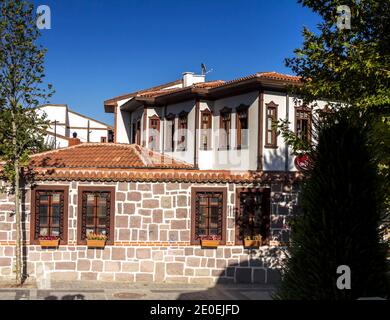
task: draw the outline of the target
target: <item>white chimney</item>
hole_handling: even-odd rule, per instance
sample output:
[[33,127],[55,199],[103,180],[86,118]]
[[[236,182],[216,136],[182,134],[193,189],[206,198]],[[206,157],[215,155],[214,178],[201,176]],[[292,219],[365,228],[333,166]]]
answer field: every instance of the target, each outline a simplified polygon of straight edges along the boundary
[[201,83],[205,82],[205,75],[196,75],[192,72],[184,72],[183,75],[183,87],[186,87],[191,86],[196,83]]

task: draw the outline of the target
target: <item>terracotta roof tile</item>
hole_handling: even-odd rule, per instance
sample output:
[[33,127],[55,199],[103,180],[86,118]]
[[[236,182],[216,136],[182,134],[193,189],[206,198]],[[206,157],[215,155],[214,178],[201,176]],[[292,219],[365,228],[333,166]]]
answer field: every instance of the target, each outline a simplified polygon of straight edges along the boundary
[[76,180],[83,181],[99,181],[104,182],[112,181],[116,182],[120,181],[131,182],[172,182],[195,183],[236,183],[241,184],[245,183],[258,184],[281,182],[296,182],[303,178],[300,173],[272,172],[237,171],[219,170],[200,170],[178,169],[135,169],[131,170],[121,169],[83,169],[61,168],[50,169],[48,168],[34,168],[35,180],[56,181],[72,181]]
[[[147,98],[146,97],[152,98],[187,90],[187,89],[192,88],[212,89],[235,83],[237,83],[256,78],[274,80],[297,83],[301,82],[301,78],[297,76],[282,74],[277,72],[271,71],[273,72],[258,72],[254,74],[248,76],[235,79],[227,81],[220,80],[210,81],[202,83],[196,83],[191,86],[182,88],[163,89],[169,86],[163,85],[143,90],[138,91],[130,94],[121,96],[114,98],[105,101],[105,105],[109,104],[114,103],[118,100],[133,97]],[[179,83],[182,81],[178,80],[174,82],[168,84],[170,85]]]
[[123,168],[193,168],[190,164],[183,162],[136,145],[118,144],[106,143],[86,143],[70,147],[46,152],[31,156],[30,167],[35,168]]

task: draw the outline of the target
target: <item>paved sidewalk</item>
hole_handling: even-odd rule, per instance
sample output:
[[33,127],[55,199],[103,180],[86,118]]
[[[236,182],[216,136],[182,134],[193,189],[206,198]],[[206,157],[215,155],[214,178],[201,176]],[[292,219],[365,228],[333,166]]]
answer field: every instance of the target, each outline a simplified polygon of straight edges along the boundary
[[21,288],[10,288],[9,285],[0,283],[0,300],[141,300],[228,300],[270,300],[275,288],[270,286],[262,285],[246,285],[242,284],[230,285],[217,285],[212,287],[190,284],[149,284],[133,283],[129,284],[125,283],[95,282],[96,281],[85,282],[80,281],[76,282],[52,282],[50,288],[37,288],[33,285],[29,285]]

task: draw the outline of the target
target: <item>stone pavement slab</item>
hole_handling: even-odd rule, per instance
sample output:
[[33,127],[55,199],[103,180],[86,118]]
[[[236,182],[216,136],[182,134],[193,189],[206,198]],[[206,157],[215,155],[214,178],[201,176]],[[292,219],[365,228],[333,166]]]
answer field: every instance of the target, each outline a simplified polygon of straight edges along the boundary
[[250,285],[236,284],[209,286],[193,284],[171,284],[139,283],[100,282],[94,281],[82,281],[72,282],[68,281],[66,282],[52,282],[50,288],[35,288],[31,286],[28,288],[11,288],[0,284],[0,300],[270,300],[275,288],[271,286],[259,285]]

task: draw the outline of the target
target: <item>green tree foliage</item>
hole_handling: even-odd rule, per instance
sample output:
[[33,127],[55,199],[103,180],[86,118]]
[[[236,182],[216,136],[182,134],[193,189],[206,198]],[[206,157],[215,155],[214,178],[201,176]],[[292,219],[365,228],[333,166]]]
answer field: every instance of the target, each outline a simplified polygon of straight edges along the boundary
[[[298,75],[302,77],[305,84],[299,91],[305,102],[309,103],[323,97],[334,102],[341,102],[361,108],[368,108],[379,113],[388,113],[390,102],[390,0],[299,0],[299,2],[321,16],[322,20],[316,33],[304,28],[303,34],[304,38],[303,46],[295,51],[296,56],[286,60],[287,65]],[[337,22],[340,17],[337,12],[337,6],[348,5],[351,11],[351,29],[341,29],[337,27]]]
[[21,0],[0,0],[0,130],[0,157],[3,163],[2,168],[2,179],[9,182],[12,186],[11,191],[15,192],[16,248],[16,260],[15,267],[17,283],[21,285],[22,281],[21,232],[21,215],[20,200],[21,194],[20,187],[23,180],[23,172],[21,168],[26,164],[31,153],[39,151],[43,144],[43,134],[48,125],[44,117],[37,115],[34,109],[52,94],[50,85],[46,90],[43,86],[45,50],[37,44],[40,33],[36,25],[33,5]]
[[[356,299],[360,297],[376,296],[385,297],[388,292],[386,280],[385,245],[380,240],[378,229],[378,222],[383,211],[383,194],[377,169],[377,164],[368,147],[371,128],[360,123],[362,119],[349,111],[341,111],[318,124],[318,145],[313,155],[314,161],[302,190],[302,203],[303,213],[292,222],[292,239],[289,251],[290,257],[286,264],[281,285],[277,297],[281,299],[328,300]],[[340,265],[348,265],[351,270],[351,289],[340,290],[336,285],[339,275],[335,272]]]
[[[296,218],[293,226],[291,254],[283,279],[280,297],[302,299],[349,299],[361,296],[384,294],[383,268],[385,261],[381,245],[381,226],[388,220],[390,203],[390,128],[389,124],[390,88],[390,0],[297,0],[323,18],[316,33],[305,28],[303,32],[304,40],[302,47],[295,51],[295,57],[287,59],[286,64],[303,80],[303,85],[291,88],[292,93],[306,104],[316,108],[318,100],[327,100],[330,113],[313,114],[313,143],[309,144],[295,136],[289,129],[288,121],[281,121],[278,126],[284,138],[292,148],[295,154],[308,153],[312,162],[312,168],[306,172],[307,180],[302,193],[304,216]],[[352,270],[352,290],[341,291],[336,289],[336,267],[348,263]],[[339,18],[337,7],[347,5],[351,11],[350,29],[338,28],[337,23]]]

